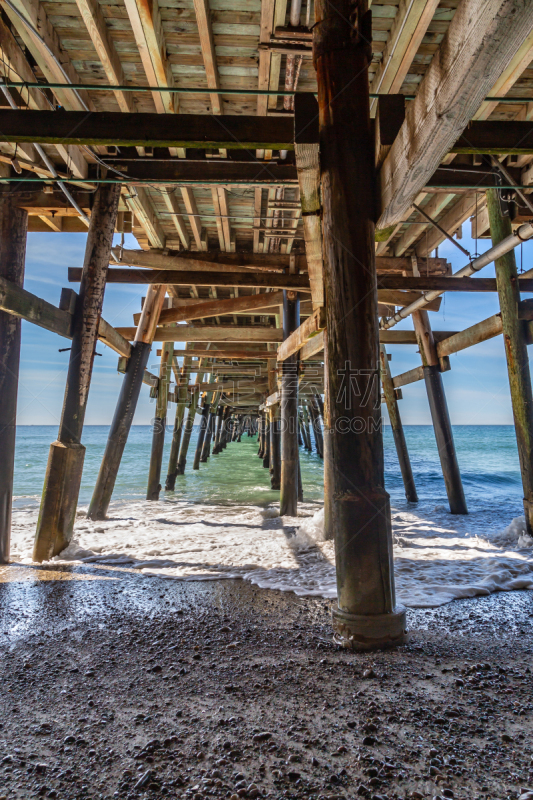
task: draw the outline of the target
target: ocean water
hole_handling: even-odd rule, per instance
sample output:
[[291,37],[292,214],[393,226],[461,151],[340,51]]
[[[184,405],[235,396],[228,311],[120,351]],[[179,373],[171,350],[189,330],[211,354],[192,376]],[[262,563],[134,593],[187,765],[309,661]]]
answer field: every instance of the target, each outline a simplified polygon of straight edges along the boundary
[[[124,455],[107,521],[96,523],[88,521],[85,516],[107,439],[107,426],[85,426],[83,441],[87,449],[74,537],[68,549],[59,556],[58,561],[79,561],[135,570],[141,576],[185,580],[239,578],[267,587],[305,595],[336,596],[333,546],[323,538],[323,462],[315,455],[300,449],[304,497],[297,518],[279,518],[279,493],[271,490],[268,472],[257,457],[257,440],[245,436],[192,472],[192,462],[198,430],[193,431],[186,474],[177,478],[175,493],[161,493],[160,502],[146,502],[145,497],[151,437],[150,426],[133,426]],[[420,503],[407,504],[389,426],[384,428],[386,488],[391,495],[397,599],[412,607],[437,606],[457,598],[484,595],[497,590],[533,589],[533,541],[525,534],[522,516],[522,488],[513,426],[455,426],[454,435],[469,511],[468,517],[450,515],[432,427],[406,425],[405,432]],[[55,427],[21,426],[17,430],[12,552],[13,562],[29,563],[49,446],[56,434]],[[163,485],[170,446],[169,429],[163,464]]]

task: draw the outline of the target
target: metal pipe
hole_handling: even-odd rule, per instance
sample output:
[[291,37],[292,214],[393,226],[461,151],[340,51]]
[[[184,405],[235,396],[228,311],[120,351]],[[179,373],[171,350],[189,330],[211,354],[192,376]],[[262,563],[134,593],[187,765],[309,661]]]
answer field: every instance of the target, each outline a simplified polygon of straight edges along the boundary
[[[510,251],[523,242],[533,237],[533,223],[525,223],[519,227],[515,233],[509,236],[451,276],[457,278],[470,276]],[[405,319],[415,311],[422,309],[430,302],[443,294],[445,290],[435,290],[424,293],[419,299],[397,312],[393,317],[383,320],[380,325],[381,330],[390,329],[403,319]]]
[[296,27],[300,25],[300,18],[301,12],[302,0],[291,0],[290,15],[290,26]]

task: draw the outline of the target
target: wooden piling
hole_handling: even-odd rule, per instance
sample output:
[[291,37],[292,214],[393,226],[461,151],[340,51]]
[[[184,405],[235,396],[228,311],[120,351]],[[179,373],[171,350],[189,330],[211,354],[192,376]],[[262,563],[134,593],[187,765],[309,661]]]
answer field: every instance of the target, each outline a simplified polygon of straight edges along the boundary
[[213,454],[218,454],[221,449],[222,423],[225,410],[225,406],[219,405],[216,416],[216,426],[215,443],[212,450]]
[[188,414],[185,422],[183,428],[181,447],[176,469],[177,475],[183,475],[185,471],[188,450],[195,419],[196,411],[199,395],[199,390],[195,390],[189,403],[188,408]]
[[263,461],[263,467],[269,469],[270,469],[270,447],[271,443],[270,434],[270,421],[269,416],[266,412],[264,415],[264,427],[265,425],[264,435],[265,443]]
[[128,439],[143,381],[143,377],[148,361],[153,339],[166,291],[166,286],[153,284],[149,286],[127,366],[109,433],[104,454],[87,515],[91,520],[105,520],[112,496],[123,453]]
[[211,452],[211,441],[212,441],[215,424],[216,414],[216,408],[218,404],[219,393],[214,401],[210,404],[205,437],[202,449],[200,460],[201,463],[206,463]]
[[[280,515],[296,516],[298,500],[298,466],[299,462],[298,439],[298,379],[299,355],[295,353],[282,362],[281,391],[281,402],[280,406],[281,420],[281,478]],[[283,291],[283,335],[285,340],[291,333],[299,327],[300,321],[299,298],[297,292]]]
[[315,398],[311,397],[308,404],[309,412],[311,419],[311,426],[313,431],[317,453],[320,458],[324,458],[324,447],[322,431],[319,418],[319,412],[318,405]]
[[[16,428],[16,416],[21,337],[21,318],[0,310],[0,560],[0,564],[9,563]],[[12,202],[13,198],[6,194],[0,192],[0,277],[19,287],[23,286],[24,276],[28,215],[26,211],[18,208]]]
[[280,490],[281,480],[281,439],[280,416],[279,404],[276,404],[269,409],[270,417],[270,467],[271,489],[276,490]]
[[[518,285],[515,251],[511,251],[495,261],[495,268],[511,397],[523,489],[523,504],[527,530],[530,536],[533,536],[533,399],[530,369],[526,343],[526,321],[518,319],[517,308],[520,301],[520,293]],[[493,245],[497,244],[513,232],[510,217],[501,214],[497,190],[491,189],[487,191],[487,204],[491,236]]]
[[415,311],[412,316],[423,365],[424,377],[430,410],[451,514],[464,514],[468,513],[455,447],[452,428],[442,379],[441,370],[427,310]]
[[81,438],[90,385],[102,306],[121,189],[120,184],[106,184],[99,186],[95,194],[87,240],[79,294],[73,320],[73,332],[64,402],[57,440],[51,445],[47,467],[33,554],[34,561],[42,561],[58,554],[68,545],[72,534],[81,480],[85,451]]
[[146,500],[157,501],[162,487],[160,482],[166,427],[166,422],[168,403],[168,393],[171,373],[172,369],[171,365],[173,357],[174,342],[163,342],[160,365],[155,417],[152,421],[152,442]]
[[200,465],[200,460],[204,441],[207,427],[210,408],[210,403],[206,393],[203,398],[202,403],[202,410],[199,430],[193,465],[193,470],[198,470]]
[[[372,57],[371,17],[366,0],[316,0],[313,52],[317,76],[319,113],[325,296],[327,300],[327,332],[325,347],[325,535],[335,539],[338,603],[333,612],[334,636],[341,646],[368,649],[401,643],[405,637],[405,609],[396,606],[392,557],[392,542],[389,497],[384,488],[384,476],[379,369],[379,339],[374,230],[375,208],[374,150],[369,105],[368,67]],[[295,126],[302,131],[306,116],[311,124],[306,133],[311,138],[315,104],[309,95],[295,96]]]
[[306,450],[312,453],[312,445],[310,433],[309,416],[307,406],[305,403],[302,406],[302,422],[304,437],[304,445]]
[[418,498],[405,438],[396,393],[391,375],[388,357],[385,346],[380,344],[381,372],[382,386],[388,412],[405,491],[405,495],[408,502],[418,502]]
[[176,411],[171,446],[167,476],[165,484],[165,491],[174,491],[177,474],[177,464],[183,428],[183,423],[187,404],[185,399],[179,401],[176,406]]

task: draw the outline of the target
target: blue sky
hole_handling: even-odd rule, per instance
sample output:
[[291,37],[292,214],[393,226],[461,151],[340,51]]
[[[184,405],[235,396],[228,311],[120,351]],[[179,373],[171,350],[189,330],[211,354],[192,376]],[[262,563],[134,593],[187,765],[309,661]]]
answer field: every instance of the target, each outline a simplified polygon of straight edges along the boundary
[[[502,336],[451,356],[452,369],[443,376],[452,424],[513,424]],[[69,353],[58,353],[59,348],[70,346],[67,340],[23,321],[21,365],[17,422],[21,425],[59,425]],[[62,287],[68,286],[67,268],[82,265],[86,234],[29,233],[28,238],[25,286],[27,290],[57,305]],[[100,342],[97,351],[103,355],[96,358],[85,424],[110,424],[122,378],[116,370],[118,356]],[[497,294],[488,293],[448,293],[443,300],[439,313],[429,313],[434,330],[460,330],[498,312]],[[141,298],[147,287],[110,284],[106,290],[103,313],[106,320],[116,326],[133,324],[132,314],[140,310]],[[405,424],[430,424],[430,416],[424,384],[420,382],[404,387],[400,410]],[[420,359],[415,346],[388,346],[392,357],[391,368],[393,376],[419,365]],[[154,402],[149,400],[148,387],[143,387],[134,423],[148,425],[154,414]],[[454,273],[467,263],[467,258],[449,242],[439,247],[439,255],[451,261]],[[533,267],[533,242],[523,245],[523,270]],[[462,245],[475,254],[475,243],[470,237],[470,223],[463,225]],[[151,371],[157,371],[159,363],[153,348],[149,363]],[[480,254],[490,246],[489,240],[478,240]],[[493,277],[494,271],[492,264],[481,272],[484,277]],[[412,321],[406,320],[397,327],[412,329]],[[137,247],[134,237],[127,237],[126,246]],[[516,252],[520,270],[521,254],[519,247]]]

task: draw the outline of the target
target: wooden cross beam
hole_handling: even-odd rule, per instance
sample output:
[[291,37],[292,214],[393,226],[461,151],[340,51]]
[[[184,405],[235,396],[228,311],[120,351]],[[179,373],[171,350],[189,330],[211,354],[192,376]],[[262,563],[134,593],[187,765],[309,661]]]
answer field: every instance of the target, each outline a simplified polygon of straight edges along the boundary
[[[173,285],[220,286],[230,286],[286,289],[310,292],[308,275],[299,275],[262,272],[255,274],[251,272],[233,272],[229,273],[221,272],[173,271],[155,271],[148,269],[134,269],[110,268],[107,273],[107,283],[145,284],[162,283]],[[81,268],[68,268],[68,281],[78,283],[81,279]]]

